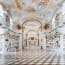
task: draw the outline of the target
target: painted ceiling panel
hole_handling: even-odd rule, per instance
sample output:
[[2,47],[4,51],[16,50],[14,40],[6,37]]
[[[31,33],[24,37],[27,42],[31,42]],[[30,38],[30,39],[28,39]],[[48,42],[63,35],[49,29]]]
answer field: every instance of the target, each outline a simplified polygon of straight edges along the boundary
[[[29,13],[33,12],[37,13],[41,13],[41,11],[43,11],[47,9],[49,11],[50,10],[54,11],[58,6],[58,4],[59,4],[64,0],[0,0],[3,2],[10,5],[11,9],[11,10],[15,10],[11,12],[15,12],[17,9],[16,15],[17,13],[26,12],[31,12]],[[14,15],[16,14],[11,14]],[[20,11],[19,12],[19,10],[20,10]],[[47,15],[47,14],[46,13],[46,15]]]
[[51,19],[55,12],[60,6],[64,0],[0,0],[2,2],[9,5],[9,6],[11,10],[12,17],[14,18],[18,17],[19,19],[22,18],[23,14],[22,16],[22,13],[34,13],[42,15],[45,20],[47,19]]
[[[16,17],[20,16],[22,13],[37,13],[42,14],[43,18],[45,17],[46,20],[47,16],[50,20],[49,16],[50,14],[50,17],[54,14],[57,9],[58,7],[59,9],[59,5],[65,0],[0,0],[2,2],[6,4],[7,5],[8,4],[10,6],[12,17],[14,17],[18,16]],[[19,15],[19,14],[20,14],[20,15]]]

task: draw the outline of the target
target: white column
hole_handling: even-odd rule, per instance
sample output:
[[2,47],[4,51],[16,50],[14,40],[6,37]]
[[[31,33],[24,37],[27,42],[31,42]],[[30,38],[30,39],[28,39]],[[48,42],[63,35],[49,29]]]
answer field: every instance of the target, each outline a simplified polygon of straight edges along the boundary
[[60,54],[63,54],[63,46],[64,48],[63,42],[64,44],[63,39],[63,35],[60,35],[60,50],[59,48]]
[[22,54],[22,33],[20,34],[19,45],[19,49]]
[[10,19],[10,26],[11,30],[13,26],[13,22],[11,17]]
[[3,34],[2,39],[2,53],[5,54],[6,53],[5,42],[6,44],[5,40],[5,36]]
[[46,51],[46,37],[44,35],[44,48]]
[[46,52],[46,37],[44,33],[42,35],[42,40],[43,48]]
[[55,16],[52,21],[52,29],[56,28],[55,27]]

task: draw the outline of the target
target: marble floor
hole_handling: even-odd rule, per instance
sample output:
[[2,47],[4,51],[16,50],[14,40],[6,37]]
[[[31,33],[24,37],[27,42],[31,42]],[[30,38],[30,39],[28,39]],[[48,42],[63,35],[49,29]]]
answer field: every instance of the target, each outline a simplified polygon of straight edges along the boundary
[[31,51],[26,51],[28,52],[24,51],[23,52],[23,53],[18,52],[14,53],[11,54],[11,53],[4,55],[0,55],[0,65],[65,65],[65,54],[62,54],[58,52],[52,51],[36,51],[38,52],[34,51],[33,52]]
[[63,50],[58,49],[60,50],[54,50],[50,51],[46,50],[48,51],[40,50],[37,51],[35,50],[30,51],[32,50],[25,50],[21,52],[13,52],[5,54],[0,54],[0,65],[65,65],[65,56],[64,52],[60,52]]

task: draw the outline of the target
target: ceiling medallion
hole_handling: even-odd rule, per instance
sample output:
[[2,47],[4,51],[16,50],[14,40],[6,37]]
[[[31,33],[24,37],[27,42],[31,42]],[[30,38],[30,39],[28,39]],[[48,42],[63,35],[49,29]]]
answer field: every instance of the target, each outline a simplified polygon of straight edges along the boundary
[[41,6],[45,6],[47,4],[44,2],[40,2],[39,5]]
[[38,4],[41,6],[46,6],[48,4],[49,0],[45,0],[43,1],[42,1]]
[[28,6],[27,8],[26,6],[26,11],[29,12],[35,12],[35,9],[32,7]]
[[20,10],[22,9],[22,7],[19,1],[20,0],[15,0],[17,8]]

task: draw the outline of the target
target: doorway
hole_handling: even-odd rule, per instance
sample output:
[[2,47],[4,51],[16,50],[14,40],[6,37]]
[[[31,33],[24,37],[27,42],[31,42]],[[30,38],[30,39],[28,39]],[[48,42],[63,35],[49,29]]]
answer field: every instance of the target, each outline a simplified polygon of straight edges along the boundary
[[40,23],[41,22],[35,19],[31,19],[26,21],[22,24],[22,46],[23,50],[26,49],[30,49],[30,50],[34,48],[35,49],[37,49],[40,45],[40,38],[42,30],[42,24]]

